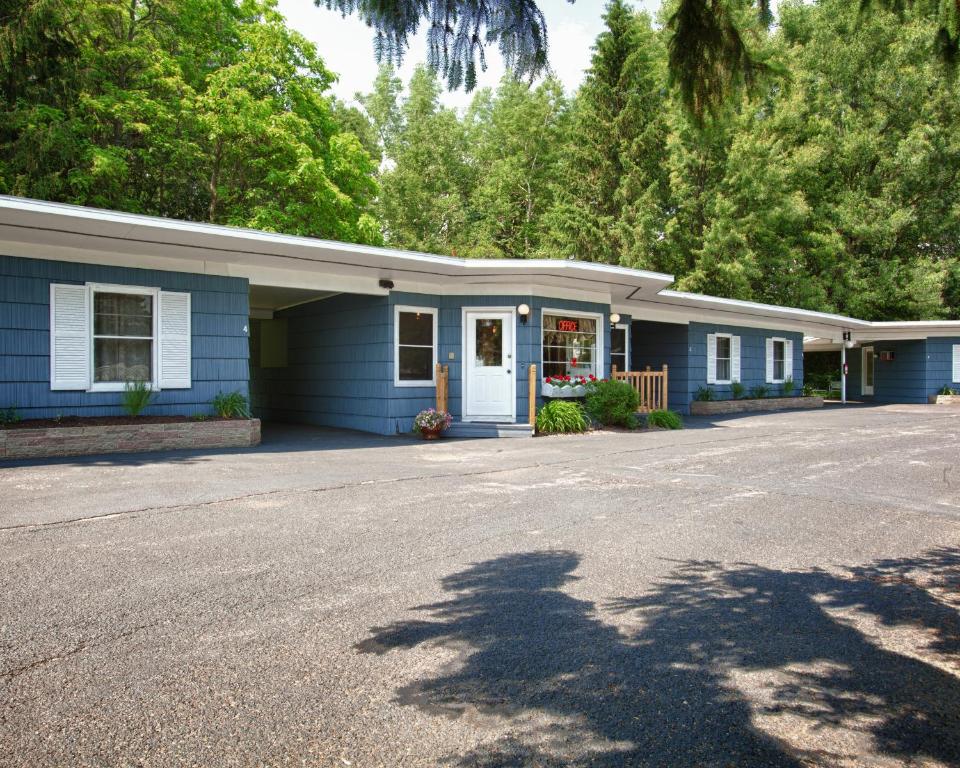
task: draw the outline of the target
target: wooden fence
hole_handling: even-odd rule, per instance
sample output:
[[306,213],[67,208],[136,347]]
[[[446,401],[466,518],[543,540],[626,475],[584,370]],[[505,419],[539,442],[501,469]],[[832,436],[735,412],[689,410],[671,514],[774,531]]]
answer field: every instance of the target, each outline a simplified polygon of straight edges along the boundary
[[668,366],[663,364],[662,371],[652,371],[648,365],[644,371],[618,371],[616,366],[612,366],[611,379],[626,381],[637,391],[640,401],[638,412],[647,413],[653,410],[666,410],[668,406]]
[[449,378],[449,366],[436,363],[436,411],[448,412]]

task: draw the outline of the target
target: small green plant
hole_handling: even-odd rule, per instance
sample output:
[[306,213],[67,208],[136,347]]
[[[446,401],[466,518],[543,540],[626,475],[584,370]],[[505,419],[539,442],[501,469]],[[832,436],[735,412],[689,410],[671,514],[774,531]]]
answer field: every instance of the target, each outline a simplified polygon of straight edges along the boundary
[[955,395],[960,394],[960,390],[956,390],[949,385],[944,385],[938,392],[937,394],[942,395]]
[[794,381],[791,377],[787,377],[782,384],[782,390],[783,396],[788,397],[792,396],[796,386]]
[[594,421],[607,426],[616,425],[632,428],[636,428],[637,422],[635,414],[639,405],[639,395],[632,385],[625,382],[613,380],[595,382],[590,387],[586,395],[585,404],[585,410]]
[[53,421],[58,425],[62,423],[64,416],[62,413],[58,413],[53,417]]
[[758,399],[762,399],[767,397],[769,393],[769,388],[764,385],[757,385],[751,388],[751,397]]
[[745,386],[739,381],[733,381],[730,386],[732,396],[734,400],[738,400],[743,398],[745,394],[746,390]]
[[668,410],[655,410],[647,414],[646,421],[647,427],[655,427],[674,430],[683,428],[683,424],[681,416],[675,412]]
[[715,394],[713,390],[707,387],[700,386],[696,391],[695,396],[695,400],[704,402],[709,401],[713,401],[715,398]]
[[143,381],[130,381],[125,384],[122,397],[122,407],[130,417],[138,417],[147,407],[153,398],[154,394],[147,383]]
[[0,409],[0,427],[3,427],[14,424],[22,420],[16,408],[12,406],[4,409]]
[[588,427],[588,422],[583,409],[579,403],[567,400],[552,400],[541,408],[536,417],[536,428],[539,433],[548,434],[580,433],[586,431]]
[[814,388],[811,384],[805,383],[802,388],[802,393],[804,397],[809,397],[814,396],[816,390]]
[[207,420],[211,417],[207,414],[201,413],[190,415],[189,418],[191,421],[202,422]]
[[220,392],[212,399],[212,406],[217,415],[224,419],[243,418],[249,418],[250,415],[246,396],[239,391],[234,391],[229,393]]

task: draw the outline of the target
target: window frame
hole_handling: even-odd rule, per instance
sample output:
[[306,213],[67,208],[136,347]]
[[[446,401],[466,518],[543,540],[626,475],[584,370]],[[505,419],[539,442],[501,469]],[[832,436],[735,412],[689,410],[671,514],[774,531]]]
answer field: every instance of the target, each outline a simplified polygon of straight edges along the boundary
[[597,339],[596,360],[596,378],[601,379],[605,376],[605,349],[604,314],[586,311],[560,309],[548,307],[542,307],[540,311],[540,378],[542,382],[546,377],[544,359],[544,317],[550,315],[575,317],[596,320],[596,330],[595,334]]
[[[625,338],[624,349],[623,355],[625,363],[624,367],[621,371],[630,371],[631,357],[630,341],[631,331],[629,323],[616,323],[611,326],[611,336],[614,330],[623,330]],[[613,355],[618,353],[613,353],[613,342],[611,337],[611,350],[610,350],[611,372],[613,364]]]
[[[735,334],[722,332],[715,332],[714,335],[714,384],[723,385],[729,385],[733,383],[733,345],[732,341]],[[725,358],[719,358],[719,347],[718,340],[725,337],[728,341],[728,348],[729,356]],[[718,364],[721,359],[728,361],[728,370],[729,374],[728,378],[722,379],[719,376],[719,368]]]
[[160,289],[155,287],[94,283],[87,282],[86,287],[89,294],[89,339],[90,345],[89,368],[89,392],[123,392],[127,382],[95,382],[95,354],[97,338],[127,338],[143,340],[148,337],[120,337],[95,334],[95,297],[97,293],[115,293],[151,297],[152,314],[151,321],[151,380],[146,383],[151,390],[160,392],[159,379],[159,301]]
[[[772,346],[771,347],[771,370],[772,372],[771,383],[781,384],[785,382],[786,378],[787,363],[787,339],[783,337],[771,337]],[[782,363],[782,376],[778,378],[776,374],[776,365],[777,361],[776,354],[777,343],[782,345],[783,352]]]
[[[438,361],[438,309],[434,307],[422,307],[406,305],[394,305],[394,337],[393,341],[394,371],[394,387],[436,387],[436,368]],[[427,348],[427,345],[413,345],[407,344],[401,345],[399,339],[399,325],[401,313],[422,314],[430,314],[432,318],[432,355],[431,376],[430,380],[400,380],[400,369],[399,354],[401,346],[412,348]]]

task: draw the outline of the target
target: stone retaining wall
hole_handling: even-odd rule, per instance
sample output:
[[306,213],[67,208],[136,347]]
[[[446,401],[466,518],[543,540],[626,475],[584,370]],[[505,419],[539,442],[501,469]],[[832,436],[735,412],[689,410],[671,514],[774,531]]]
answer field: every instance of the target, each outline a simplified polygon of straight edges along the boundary
[[928,395],[928,403],[933,404],[960,405],[960,395]]
[[775,398],[747,399],[715,401],[693,401],[690,406],[691,415],[698,416],[716,415],[749,412],[772,411],[803,408],[807,409],[823,407],[824,402],[822,397],[781,397]]
[[19,459],[184,449],[248,447],[260,444],[260,419],[243,419],[241,420],[193,421],[123,425],[6,429],[0,429],[0,459]]

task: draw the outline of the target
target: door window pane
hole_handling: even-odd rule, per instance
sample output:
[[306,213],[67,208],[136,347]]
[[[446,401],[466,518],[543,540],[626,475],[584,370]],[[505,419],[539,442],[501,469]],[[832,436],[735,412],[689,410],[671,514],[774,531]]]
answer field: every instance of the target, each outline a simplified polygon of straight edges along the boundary
[[626,353],[627,341],[627,332],[626,328],[615,327],[611,329],[611,365],[616,367],[618,371],[623,371],[627,370],[627,357]]
[[501,319],[477,319],[475,323],[475,354],[476,358],[475,365],[479,367],[500,367],[503,363],[503,332]]

